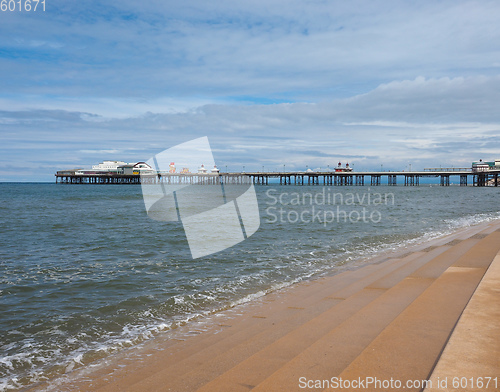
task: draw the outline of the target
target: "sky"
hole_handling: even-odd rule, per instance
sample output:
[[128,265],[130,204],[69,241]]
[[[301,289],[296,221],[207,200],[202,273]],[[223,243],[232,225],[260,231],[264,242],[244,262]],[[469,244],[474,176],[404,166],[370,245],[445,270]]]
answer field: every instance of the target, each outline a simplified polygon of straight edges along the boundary
[[53,181],[56,170],[90,167],[104,160],[145,161],[161,151],[201,136],[208,136],[217,164],[222,171],[262,171],[319,169],[347,162],[357,170],[414,170],[432,167],[471,167],[471,161],[500,159],[500,1],[411,1],[235,0],[191,1],[149,0],[93,1],[45,0],[45,12],[40,5],[37,11],[0,11],[0,181]]

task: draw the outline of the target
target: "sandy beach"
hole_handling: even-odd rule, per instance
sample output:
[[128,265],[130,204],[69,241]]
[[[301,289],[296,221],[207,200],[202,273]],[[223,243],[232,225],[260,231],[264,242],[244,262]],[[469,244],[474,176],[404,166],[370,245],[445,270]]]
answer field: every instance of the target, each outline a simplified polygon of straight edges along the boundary
[[181,327],[166,337],[157,338],[140,348],[132,348],[109,360],[103,365],[76,371],[64,379],[37,386],[35,390],[124,391],[299,391],[303,390],[428,391],[494,391],[500,388],[500,239],[500,221],[467,228],[448,236],[395,253],[382,255],[336,272],[330,276],[300,283],[212,316],[207,319]]

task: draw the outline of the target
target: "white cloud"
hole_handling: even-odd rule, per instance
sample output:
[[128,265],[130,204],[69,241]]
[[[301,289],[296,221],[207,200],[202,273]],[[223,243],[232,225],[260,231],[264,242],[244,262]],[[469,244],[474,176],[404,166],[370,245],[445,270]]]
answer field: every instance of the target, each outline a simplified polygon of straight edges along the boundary
[[[38,95],[45,93],[80,98],[95,96],[105,98],[127,97],[134,99],[139,97],[186,96],[280,98],[292,100],[353,96],[353,89],[369,90],[383,82],[413,78],[421,74],[432,77],[467,75],[479,68],[486,73],[495,72],[500,46],[500,29],[496,20],[500,7],[497,2],[425,2],[413,5],[407,3],[380,1],[346,3],[339,1],[330,2],[270,1],[265,4],[224,2],[213,3],[192,2],[186,7],[173,2],[122,2],[115,6],[94,2],[75,4],[55,0],[51,6],[54,17],[28,20],[15,15],[4,25],[1,41],[8,50],[3,66],[7,72],[3,74],[17,90]],[[27,43],[44,43],[27,50]]]
[[[260,169],[262,164],[270,169],[286,164],[289,169],[333,165],[340,159],[350,161],[358,170],[376,167],[382,163],[387,168],[402,169],[411,161],[414,169],[432,166],[457,166],[500,149],[500,117],[494,110],[497,92],[498,78],[473,77],[457,79],[422,79],[396,82],[380,86],[363,95],[316,104],[234,105],[212,104],[181,112],[171,113],[147,113],[127,118],[103,118],[98,122],[93,121],[92,115],[74,112],[50,111],[3,112],[4,117],[16,119],[17,123],[9,125],[13,130],[5,141],[16,150],[27,146],[42,163],[48,150],[51,160],[70,151],[74,151],[74,166],[88,166],[104,159],[145,160],[157,152],[176,144],[198,137],[208,135],[217,161],[222,166],[228,165],[231,170],[240,170],[244,164],[247,169]],[[19,139],[19,134],[32,136],[45,143],[39,147]],[[480,122],[476,117],[481,110],[491,111],[491,122]],[[470,94],[491,94],[481,100],[470,100]],[[36,129],[41,119],[46,119],[43,133]],[[490,106],[480,108],[485,102]],[[467,117],[477,120],[467,122]]]

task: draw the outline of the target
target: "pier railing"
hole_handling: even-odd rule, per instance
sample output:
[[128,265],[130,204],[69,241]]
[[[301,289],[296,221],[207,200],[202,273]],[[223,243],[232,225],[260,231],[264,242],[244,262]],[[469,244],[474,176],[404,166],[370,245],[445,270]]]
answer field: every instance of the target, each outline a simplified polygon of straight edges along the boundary
[[451,167],[453,168],[424,168],[424,172],[472,172],[472,169],[470,168],[455,168]]

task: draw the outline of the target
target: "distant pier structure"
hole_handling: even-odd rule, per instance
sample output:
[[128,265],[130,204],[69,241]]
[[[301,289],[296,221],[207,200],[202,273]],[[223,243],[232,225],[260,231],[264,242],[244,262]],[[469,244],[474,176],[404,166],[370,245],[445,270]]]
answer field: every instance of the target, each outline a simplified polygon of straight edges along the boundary
[[319,171],[261,172],[216,172],[180,173],[163,172],[147,174],[127,173],[78,173],[74,170],[64,171],[59,171],[55,174],[56,183],[65,184],[141,184],[141,182],[171,184],[200,184],[204,185],[227,184],[246,184],[267,185],[271,184],[290,185],[326,185],[337,186],[390,185],[419,186],[421,178],[440,178],[440,186],[449,186],[451,177],[457,178],[461,186],[471,185],[480,187],[489,186],[499,186],[500,182],[499,176],[500,168],[496,168],[482,171],[463,168],[438,168],[419,171],[373,171],[365,172],[343,171]]

